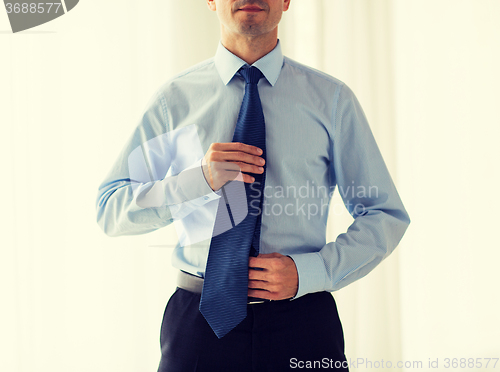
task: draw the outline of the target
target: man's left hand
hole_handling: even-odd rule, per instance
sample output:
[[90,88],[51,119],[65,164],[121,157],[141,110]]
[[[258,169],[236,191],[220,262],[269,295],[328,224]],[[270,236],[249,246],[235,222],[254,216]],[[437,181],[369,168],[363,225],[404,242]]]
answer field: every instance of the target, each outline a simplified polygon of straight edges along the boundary
[[[249,271],[248,296],[264,299],[275,300],[280,300],[292,298],[296,295],[298,288],[298,273],[294,261],[290,257],[277,253],[260,254],[256,257],[250,257],[249,262]],[[256,270],[253,268],[259,268],[262,270]]]

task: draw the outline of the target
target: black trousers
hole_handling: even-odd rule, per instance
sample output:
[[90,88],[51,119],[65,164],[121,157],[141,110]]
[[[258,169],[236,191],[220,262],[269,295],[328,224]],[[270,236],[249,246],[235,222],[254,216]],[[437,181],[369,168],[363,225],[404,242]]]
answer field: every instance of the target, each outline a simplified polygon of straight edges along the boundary
[[287,300],[248,305],[246,318],[235,328],[221,339],[217,338],[199,310],[200,295],[178,288],[167,303],[162,322],[160,340],[162,355],[158,372],[274,372],[313,368],[322,370],[348,371],[344,350],[343,331],[334,299],[329,292],[321,292],[308,294],[292,301]]

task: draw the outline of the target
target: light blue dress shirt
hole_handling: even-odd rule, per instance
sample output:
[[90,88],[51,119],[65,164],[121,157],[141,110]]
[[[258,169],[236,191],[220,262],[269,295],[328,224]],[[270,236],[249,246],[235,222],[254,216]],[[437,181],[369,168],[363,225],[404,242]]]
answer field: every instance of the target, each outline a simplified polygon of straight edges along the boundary
[[[278,40],[277,46],[268,54],[253,64],[263,72],[264,78],[259,81],[258,87],[266,123],[267,165],[264,198],[260,253],[276,252],[290,256],[294,261],[299,275],[299,287],[295,299],[312,292],[337,290],[366,275],[394,250],[409,225],[410,220],[381,155],[361,107],[353,92],[342,82],[326,74],[284,57]],[[213,142],[231,142],[246,84],[237,71],[246,63],[219,44],[215,57],[188,69],[163,84],[150,100],[138,124],[109,173],[98,189],[97,206],[97,221],[106,234],[113,236],[141,234],[156,230],[174,223],[179,242],[173,252],[172,265],[177,268],[203,277],[206,265],[220,192],[213,192],[203,176],[201,160]],[[354,221],[347,231],[331,242],[325,241],[329,202],[336,186]]]

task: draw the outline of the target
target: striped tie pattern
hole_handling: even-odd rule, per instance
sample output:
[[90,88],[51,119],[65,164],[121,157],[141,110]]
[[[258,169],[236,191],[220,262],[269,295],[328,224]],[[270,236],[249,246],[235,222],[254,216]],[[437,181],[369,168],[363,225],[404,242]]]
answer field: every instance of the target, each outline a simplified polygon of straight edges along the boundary
[[[241,322],[247,316],[248,260],[250,255],[257,256],[259,251],[261,219],[261,208],[265,178],[266,165],[264,165],[264,172],[260,174],[253,174],[255,180],[253,184],[245,184],[248,213],[241,223],[223,233],[212,238],[208,258],[200,305],[200,311],[219,339],[223,337]],[[253,66],[240,69],[240,73],[246,81],[245,92],[239,114],[232,142],[240,142],[258,147],[263,150],[262,158],[266,160],[265,135],[265,122],[257,84],[263,76],[259,69]],[[219,200],[219,210],[226,207],[232,222],[231,214],[234,214],[226,203],[225,190],[231,187],[231,183],[240,181],[232,181],[224,186],[222,192],[223,196]],[[214,229],[216,231],[218,222],[223,223],[217,216]]]

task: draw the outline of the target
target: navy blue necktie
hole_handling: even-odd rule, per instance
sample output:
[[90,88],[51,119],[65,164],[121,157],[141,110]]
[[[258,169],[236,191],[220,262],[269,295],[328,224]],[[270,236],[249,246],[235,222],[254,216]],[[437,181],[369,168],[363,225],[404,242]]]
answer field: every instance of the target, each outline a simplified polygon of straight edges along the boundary
[[[265,164],[264,174],[253,174],[255,180],[253,184],[245,184],[246,195],[239,196],[247,199],[248,213],[242,222],[221,234],[213,237],[211,242],[200,304],[200,311],[203,315],[217,336],[221,338],[239,324],[247,316],[248,270],[248,260],[250,255],[257,256],[259,249],[261,218],[261,208],[265,178]],[[255,67],[244,67],[239,71],[246,81],[245,91],[232,142],[240,142],[258,147],[263,150],[262,158],[266,160],[265,135],[265,125],[263,112],[257,86],[258,81],[263,76],[260,70]],[[222,188],[223,197],[219,199],[219,209],[227,208],[229,215],[234,214],[226,205],[227,201],[224,189],[228,189],[231,183],[241,181],[231,181]],[[217,214],[214,230],[217,230],[217,225],[226,223]],[[233,217],[230,218],[234,225]]]

